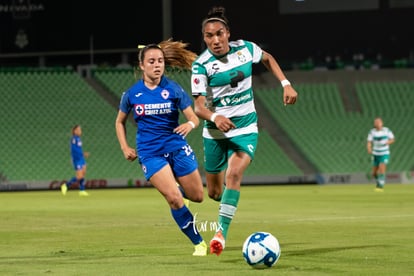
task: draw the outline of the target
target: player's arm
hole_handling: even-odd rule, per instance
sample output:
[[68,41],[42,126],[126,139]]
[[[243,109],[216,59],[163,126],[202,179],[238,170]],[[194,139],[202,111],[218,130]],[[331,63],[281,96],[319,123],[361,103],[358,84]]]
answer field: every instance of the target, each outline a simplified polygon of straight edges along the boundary
[[210,121],[214,113],[207,108],[206,107],[206,97],[202,95],[199,95],[195,96],[194,106],[195,114],[200,118],[204,120]]
[[226,132],[237,127],[235,125],[229,118],[226,117],[210,111],[210,110],[206,108],[206,97],[202,95],[199,95],[195,97],[194,105],[195,103],[195,112],[197,116],[205,120],[215,123],[218,129],[223,132]]
[[297,98],[297,93],[290,83],[287,79],[276,60],[275,59],[272,55],[265,51],[263,51],[262,60],[261,60],[263,64],[267,69],[270,72],[280,81],[283,87],[283,102],[285,105],[288,104],[293,104],[296,102]]
[[125,125],[128,115],[120,110],[119,109],[118,114],[115,123],[116,134],[122,151],[123,151],[124,156],[127,160],[132,161],[136,159],[137,155],[135,149],[131,148],[128,144],[126,137],[126,127]]
[[188,121],[184,123],[179,125],[178,127],[174,129],[174,132],[179,134],[185,137],[186,136],[187,136],[190,131],[195,128],[199,126],[199,119],[191,106],[189,106],[182,111],[187,120]]
[[372,141],[368,141],[367,144],[367,150],[368,154],[372,154]]
[[390,145],[394,143],[395,142],[395,138],[391,138],[393,139],[388,139],[387,142],[388,145]]

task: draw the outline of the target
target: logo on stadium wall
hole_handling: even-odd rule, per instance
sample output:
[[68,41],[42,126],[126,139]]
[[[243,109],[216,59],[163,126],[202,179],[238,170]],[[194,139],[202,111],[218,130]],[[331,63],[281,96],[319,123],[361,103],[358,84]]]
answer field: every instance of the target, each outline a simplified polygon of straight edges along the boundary
[[134,105],[134,110],[137,115],[140,116],[144,115],[145,109],[143,104],[138,104]]

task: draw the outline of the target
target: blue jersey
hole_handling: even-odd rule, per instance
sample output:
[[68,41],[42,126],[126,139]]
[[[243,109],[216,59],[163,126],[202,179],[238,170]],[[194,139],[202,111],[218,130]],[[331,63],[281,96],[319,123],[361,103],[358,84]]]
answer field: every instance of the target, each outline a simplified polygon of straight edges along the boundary
[[74,135],[73,135],[71,139],[71,146],[70,144],[71,151],[71,155],[72,161],[74,164],[83,163],[84,165],[85,161],[82,146],[82,142],[80,136]]
[[180,85],[167,77],[163,76],[158,86],[152,90],[145,86],[143,80],[137,82],[123,94],[121,100],[119,108],[122,112],[128,114],[132,111],[137,127],[136,142],[137,152],[140,157],[145,157],[173,152],[188,144],[182,135],[177,134],[173,131],[179,124],[179,114],[180,110],[184,110],[192,104],[192,100]]

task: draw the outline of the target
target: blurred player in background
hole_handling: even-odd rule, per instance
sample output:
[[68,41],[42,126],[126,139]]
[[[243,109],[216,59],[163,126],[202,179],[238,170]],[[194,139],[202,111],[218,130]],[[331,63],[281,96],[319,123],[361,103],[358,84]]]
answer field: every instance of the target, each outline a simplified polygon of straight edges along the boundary
[[[139,66],[142,71],[142,78],[126,91],[122,96],[115,125],[117,137],[124,156],[127,160],[132,161],[138,157],[139,162],[147,180],[164,196],[171,210],[172,216],[182,231],[191,241],[195,245],[194,256],[207,256],[207,245],[194,224],[194,217],[190,211],[184,203],[183,197],[196,202],[203,202],[203,186],[196,157],[185,137],[199,124],[199,120],[192,107],[192,99],[178,83],[164,76],[165,66],[190,68],[192,62],[195,58],[195,54],[185,49],[186,44],[169,40],[158,44],[151,44],[142,48],[139,53]],[[136,150],[128,145],[126,137],[126,128],[125,124],[128,116],[131,111],[137,125],[136,142]],[[179,125],[179,115],[180,110],[188,121]]]
[[389,162],[390,156],[390,145],[395,142],[394,135],[392,131],[388,128],[383,126],[383,122],[382,118],[378,117],[374,119],[374,127],[369,131],[367,139],[367,148],[368,154],[372,154],[372,175],[376,181],[376,191],[383,191],[385,183],[386,175],[386,167]]
[[72,136],[70,142],[70,147],[72,163],[74,167],[76,174],[70,181],[61,185],[61,191],[63,195],[66,195],[67,191],[70,187],[74,183],[78,182],[79,186],[79,196],[90,196],[85,190],[85,186],[86,164],[85,158],[89,157],[89,152],[83,152],[81,136],[82,136],[82,129],[80,125],[76,125],[72,127]]
[[278,64],[272,55],[266,52],[254,43],[246,40],[229,41],[230,35],[229,24],[223,7],[213,7],[202,23],[202,32],[204,41],[208,49],[203,52],[192,65],[192,93],[195,98],[195,111],[198,116],[205,120],[203,135],[207,187],[209,197],[220,202],[218,221],[219,228],[210,243],[210,252],[219,255],[224,248],[229,226],[235,214],[238,205],[240,194],[240,187],[244,172],[254,158],[258,138],[257,117],[254,103],[252,85],[252,68],[254,63],[262,62],[267,69],[279,80],[284,88],[283,95],[284,104],[295,104],[297,97],[297,93],[286,78]]

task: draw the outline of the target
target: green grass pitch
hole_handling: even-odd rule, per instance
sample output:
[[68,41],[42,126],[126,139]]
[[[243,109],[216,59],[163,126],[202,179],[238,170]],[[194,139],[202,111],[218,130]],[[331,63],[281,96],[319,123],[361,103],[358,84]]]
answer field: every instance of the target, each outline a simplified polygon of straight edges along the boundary
[[[412,275],[414,268],[412,257],[414,250],[414,185],[388,184],[384,193],[375,193],[373,185],[351,185],[243,186],[238,210],[230,228],[226,248],[220,256],[192,257],[193,246],[181,232],[173,220],[166,202],[154,188],[90,190],[91,197],[79,197],[76,191],[69,191],[65,197],[58,191],[0,192],[0,275],[211,275],[403,275]],[[275,235],[279,240],[282,252],[279,262],[272,268],[258,271],[248,266],[242,257],[241,248],[246,237],[254,231],[266,231]],[[191,203],[190,208],[196,216],[196,224],[207,243],[212,238],[219,204],[208,198],[206,193],[204,203]]]

